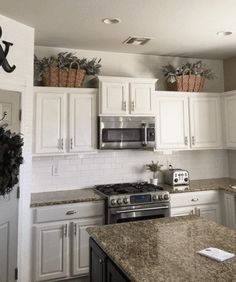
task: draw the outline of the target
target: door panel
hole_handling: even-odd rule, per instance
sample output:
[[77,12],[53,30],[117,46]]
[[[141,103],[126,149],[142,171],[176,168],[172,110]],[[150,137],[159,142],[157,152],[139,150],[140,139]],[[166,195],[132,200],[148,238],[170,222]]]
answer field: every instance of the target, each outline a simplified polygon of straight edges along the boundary
[[189,148],[189,128],[188,123],[189,125],[188,110],[188,97],[181,97],[177,98],[173,97],[157,97],[157,134],[158,146],[157,144],[158,149],[166,148],[171,149],[171,148],[176,149],[181,149],[179,148],[185,149]]
[[220,97],[201,97],[203,98],[198,97],[196,98],[190,97],[190,118],[191,140],[191,146],[194,148],[211,148],[220,147],[221,143],[221,120],[220,101]]
[[228,97],[224,98],[225,110],[225,122],[226,140],[226,146],[230,148],[235,148],[236,146],[236,110],[235,112],[236,106],[236,96],[231,96],[233,97]]
[[73,253],[73,267],[72,274],[74,275],[87,274],[89,271],[89,235],[86,230],[89,226],[90,227],[97,225],[102,225],[103,223],[103,219],[101,216],[100,218],[96,218],[87,220],[81,220],[73,223],[74,234],[73,239],[73,245],[72,249]]
[[68,225],[63,223],[52,223],[50,224],[44,224],[34,227],[35,231],[35,238],[34,247],[35,255],[34,259],[35,269],[35,281],[42,281],[50,279],[62,278],[68,276],[68,263],[69,253],[68,242]]
[[96,146],[96,96],[93,94],[70,94],[69,99],[70,99],[69,108],[69,126],[70,130],[69,151],[73,152],[80,151],[87,151],[94,150]]
[[128,84],[125,82],[101,82],[101,91],[100,95],[101,99],[101,114],[121,115],[123,114],[124,115],[128,113],[129,102],[128,99]]
[[131,96],[130,107],[130,111],[132,114],[139,115],[153,115],[154,113],[154,84],[148,83],[130,83],[130,92]]
[[36,153],[61,153],[65,152],[65,142],[66,134],[65,136],[66,108],[66,95],[64,94],[36,93],[36,100],[37,98],[36,107]]

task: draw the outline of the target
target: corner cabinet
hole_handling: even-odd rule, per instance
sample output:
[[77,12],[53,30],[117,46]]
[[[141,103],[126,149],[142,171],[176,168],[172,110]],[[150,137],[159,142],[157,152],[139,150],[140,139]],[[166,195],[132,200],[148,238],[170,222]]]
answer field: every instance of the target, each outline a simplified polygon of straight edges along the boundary
[[97,90],[91,89],[78,89],[38,87],[35,90],[35,148],[34,153],[39,154],[60,154],[89,151],[96,149],[96,137],[97,101],[96,103]]
[[155,115],[155,84],[157,79],[131,78],[121,77],[117,77],[99,76],[99,115],[113,115],[124,116],[126,115],[151,116]]
[[189,150],[190,149],[215,149],[222,147],[221,116],[221,99],[220,94],[211,93],[187,93],[169,92],[157,91],[157,149]]
[[87,202],[75,204],[62,205],[36,208],[33,212],[33,258],[32,262],[33,272],[33,276],[32,281],[36,282],[41,281],[47,281],[57,279],[62,279],[73,278],[83,276],[87,276],[89,272],[89,235],[86,230],[87,227],[104,224],[104,201],[97,201],[95,202]]

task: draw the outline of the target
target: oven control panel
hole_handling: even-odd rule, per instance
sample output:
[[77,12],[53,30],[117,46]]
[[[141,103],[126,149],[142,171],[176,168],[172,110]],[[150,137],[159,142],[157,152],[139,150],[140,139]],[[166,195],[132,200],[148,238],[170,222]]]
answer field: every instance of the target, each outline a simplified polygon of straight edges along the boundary
[[165,202],[169,202],[170,198],[169,192],[163,191],[159,192],[154,192],[142,194],[122,195],[109,196],[108,203],[109,207],[125,206],[130,205],[134,205],[152,203]]

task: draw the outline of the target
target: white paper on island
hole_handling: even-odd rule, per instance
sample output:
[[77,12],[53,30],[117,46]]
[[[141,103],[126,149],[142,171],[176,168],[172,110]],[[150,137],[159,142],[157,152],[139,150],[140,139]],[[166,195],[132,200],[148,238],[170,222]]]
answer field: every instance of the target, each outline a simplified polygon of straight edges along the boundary
[[226,260],[234,257],[235,255],[235,254],[227,252],[217,248],[210,247],[208,248],[207,248],[197,252],[198,253],[201,255],[205,256],[218,261],[221,262],[225,261]]

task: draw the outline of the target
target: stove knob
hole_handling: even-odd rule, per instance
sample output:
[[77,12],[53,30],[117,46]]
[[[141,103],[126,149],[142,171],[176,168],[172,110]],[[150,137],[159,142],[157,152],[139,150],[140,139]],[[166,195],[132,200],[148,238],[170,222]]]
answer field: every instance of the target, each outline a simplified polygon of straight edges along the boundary
[[153,201],[157,201],[158,199],[158,198],[155,194],[153,197]]
[[169,195],[167,194],[164,195],[164,200],[168,200],[169,199]]
[[161,193],[158,197],[159,200],[163,200],[163,195]]
[[115,205],[116,204],[116,200],[114,199],[111,200],[111,205]]
[[118,199],[117,202],[120,206],[122,204],[122,200],[120,199]]
[[187,182],[188,182],[188,178],[185,178],[184,181]]
[[176,184],[178,182],[178,178],[175,178],[174,181]]
[[124,204],[128,204],[128,199],[126,198],[124,198],[123,201]]

